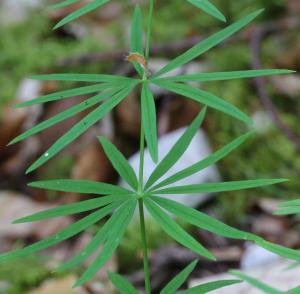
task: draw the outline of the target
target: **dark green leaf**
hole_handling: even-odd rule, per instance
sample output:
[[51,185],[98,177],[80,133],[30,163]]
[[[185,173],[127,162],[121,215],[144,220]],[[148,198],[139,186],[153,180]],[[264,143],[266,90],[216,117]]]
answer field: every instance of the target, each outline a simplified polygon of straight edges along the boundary
[[15,224],[21,223],[32,222],[58,217],[64,216],[71,215],[96,209],[116,201],[119,202],[125,201],[131,198],[131,195],[121,194],[123,195],[115,195],[105,196],[70,204],[58,206],[58,207],[47,210],[30,215],[19,219],[13,222]]
[[163,230],[179,243],[200,255],[212,260],[215,260],[215,257],[189,234],[184,230],[158,206],[150,199],[146,198],[144,202],[149,212],[156,222],[161,226]]
[[129,281],[120,275],[116,273],[109,272],[109,277],[112,282],[117,289],[119,290],[120,294],[139,294],[139,293],[133,286]]
[[114,185],[100,182],[85,180],[58,179],[58,180],[39,181],[28,184],[31,187],[50,190],[64,192],[68,192],[86,194],[92,194],[101,195],[112,194],[116,195],[121,194],[127,194],[131,193],[130,191],[121,187]]
[[[130,49],[131,53],[139,53],[140,55],[144,55],[143,50],[143,32],[142,27],[143,29],[141,10],[139,5],[136,5],[134,13],[134,15],[131,28],[131,38]],[[140,64],[136,62],[134,62],[134,66],[141,77],[142,76],[143,76],[144,71]]]
[[228,102],[212,94],[200,89],[193,88],[192,86],[178,83],[168,82],[155,81],[155,83],[161,87],[170,91],[189,98],[196,101],[204,104],[210,107],[225,113],[231,116],[248,124],[252,124],[252,119],[245,114],[236,107]]
[[79,9],[74,12],[71,13],[60,21],[60,22],[55,25],[54,29],[56,29],[78,18],[85,14],[94,10],[102,6],[110,1],[111,0],[94,0],[91,2]]
[[187,279],[196,266],[198,262],[198,260],[196,260],[192,262],[184,269],[177,275],[161,290],[160,294],[172,294],[176,293],[176,289],[177,291],[183,284]]
[[177,186],[163,189],[155,191],[152,193],[161,194],[177,194],[210,193],[215,193],[220,192],[240,190],[254,188],[276,184],[286,182],[286,179],[260,179],[258,180],[234,181],[230,182],[212,183],[181,186]]
[[138,186],[138,181],[135,173],[132,167],[131,167],[126,159],[118,149],[108,140],[104,137],[98,137],[103,147],[105,153],[111,162],[115,169],[119,174],[133,189],[137,190]]
[[183,82],[188,82],[197,81],[202,82],[217,81],[221,81],[237,79],[251,78],[258,77],[273,75],[278,75],[294,73],[295,72],[291,70],[279,69],[267,69],[263,70],[247,70],[243,71],[221,72],[204,73],[196,74],[180,75],[168,77],[156,79],[152,81]]
[[275,289],[259,281],[258,280],[248,276],[239,271],[235,270],[231,270],[230,273],[239,278],[240,278],[253,286],[258,289],[259,289],[265,293],[270,294],[282,294],[283,292]]
[[233,24],[229,26],[196,45],[187,51],[170,62],[156,73],[153,77],[158,77],[179,67],[194,59],[220,43],[244,27],[248,24],[260,14],[262,11],[261,9],[250,14]]
[[186,150],[195,135],[199,129],[204,119],[206,111],[206,107],[204,110],[199,113],[192,123],[186,130],[176,143],[162,160],[156,167],[150,176],[145,186],[145,189],[149,188],[171,168],[179,159]]
[[230,143],[214,153],[192,165],[178,172],[164,180],[150,189],[153,190],[157,190],[157,189],[171,184],[181,180],[190,176],[202,170],[215,163],[226,156],[231,152],[241,145],[244,142],[251,136],[255,133],[254,132],[250,132],[248,133],[243,135],[239,137]]
[[143,83],[142,89],[141,100],[142,122],[146,140],[151,157],[154,162],[157,162],[158,158],[157,127],[156,110],[154,98],[152,93],[147,83]]
[[28,246],[23,249],[18,250],[10,252],[0,255],[0,261],[4,261],[21,257],[24,257],[35,252],[42,250],[55,245],[76,235],[87,228],[94,224],[117,208],[122,202],[116,202],[109,205],[94,212],[80,220],[74,223],[68,227],[56,234],[43,240]]
[[192,288],[185,291],[181,292],[181,294],[203,294],[208,293],[215,290],[229,286],[240,283],[242,282],[239,280],[219,280],[221,281],[210,282],[202,285],[196,286]]
[[224,22],[226,22],[226,19],[224,15],[212,4],[207,0],[186,0],[197,7],[201,9],[210,15]]
[[30,166],[26,172],[27,173],[31,172],[39,167],[45,163],[59,152],[66,146],[77,138],[93,125],[104,117],[108,113],[118,104],[131,92],[135,85],[129,86],[118,93],[91,112],[83,119],[74,126],[66,133],[55,142],[47,151]]
[[102,250],[98,257],[93,261],[89,267],[83,274],[74,286],[79,286],[83,284],[92,278],[102,267],[112,255],[119,245],[124,234],[134,214],[135,209],[137,201],[135,200],[131,200],[125,203],[125,210],[119,218],[112,229]]

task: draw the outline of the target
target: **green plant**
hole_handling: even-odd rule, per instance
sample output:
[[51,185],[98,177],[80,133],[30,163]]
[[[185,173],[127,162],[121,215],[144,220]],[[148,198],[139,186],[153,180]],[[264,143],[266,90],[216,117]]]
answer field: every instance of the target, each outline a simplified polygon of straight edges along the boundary
[[[140,166],[138,176],[120,152],[107,138],[99,137],[100,142],[107,156],[118,173],[129,184],[129,189],[105,183],[82,180],[69,180],[63,179],[35,182],[28,185],[32,187],[57,191],[101,195],[105,196],[62,206],[19,219],[14,223],[23,223],[91,211],[89,215],[76,222],[55,235],[22,249],[0,255],[0,261],[26,256],[59,243],[76,235],[111,214],[110,218],[96,234],[93,240],[77,255],[58,268],[59,272],[78,265],[94,253],[102,243],[104,248],[79,279],[74,286],[79,286],[90,280],[108,260],[119,245],[137,207],[139,212],[144,265],[146,294],[151,293],[151,284],[149,271],[147,238],[144,211],[145,207],[164,231],[179,243],[207,259],[215,260],[214,256],[192,236],[181,227],[169,214],[173,215],[199,228],[225,237],[251,241],[266,249],[289,259],[300,261],[300,255],[298,251],[280,246],[267,241],[256,235],[238,230],[194,209],[185,206],[175,201],[159,197],[165,194],[192,194],[202,192],[219,192],[255,188],[285,182],[285,179],[266,179],[176,186],[176,182],[192,175],[225,157],[251,136],[253,132],[242,135],[208,157],[161,181],[166,172],[181,158],[205,118],[207,107],[217,110],[251,126],[251,118],[233,105],[211,93],[191,86],[188,82],[197,81],[206,82],[291,73],[292,71],[274,69],[226,72],[204,73],[166,77],[164,75],[180,67],[208,51],[246,26],[260,14],[262,10],[253,12],[196,45],[170,62],[154,74],[149,72],[148,67],[150,52],[152,22],[154,11],[154,0],[149,0],[149,12],[145,47],[143,39],[142,15],[140,7],[136,6],[132,23],[130,53],[126,60],[132,62],[138,74],[137,79],[114,75],[92,74],[51,74],[31,77],[39,80],[76,81],[93,83],[83,87],[63,91],[40,97],[17,105],[21,107],[63,99],[84,94],[96,94],[91,98],[70,108],[39,124],[14,139],[11,144],[19,142],[48,128],[86,109],[96,106],[90,113],[61,137],[39,158],[28,168],[27,173],[34,171],[48,161],[102,118],[135,89],[139,89],[141,96],[141,112],[142,116],[140,142]],[[154,96],[150,88],[152,84],[193,100],[205,106],[164,158],[158,161],[156,113]],[[55,26],[57,28],[109,2],[109,0],[95,0],[66,17]],[[162,293],[171,293],[180,287],[197,263],[193,263],[168,284]],[[211,283],[193,288],[182,293],[205,293],[240,281],[230,280]],[[145,141],[153,160],[157,165],[149,179],[144,184],[144,159]],[[225,21],[224,17],[219,10],[208,1],[187,0],[218,19]],[[111,279],[121,293],[134,293],[137,291],[125,279],[116,274],[110,274]],[[80,0],[66,0],[52,7],[57,8],[71,4]]]

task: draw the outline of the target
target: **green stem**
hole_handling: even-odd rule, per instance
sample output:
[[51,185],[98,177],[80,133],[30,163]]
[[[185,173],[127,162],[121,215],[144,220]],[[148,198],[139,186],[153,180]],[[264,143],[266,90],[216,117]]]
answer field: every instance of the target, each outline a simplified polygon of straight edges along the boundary
[[148,61],[150,53],[151,35],[152,24],[154,9],[154,0],[149,0],[149,13],[148,20],[147,31],[146,48],[146,60]]
[[143,204],[143,200],[141,199],[139,199],[139,208],[140,222],[141,234],[143,254],[144,269],[145,289],[145,293],[147,294],[151,294],[151,289],[150,274],[149,267],[148,254],[147,241],[145,225],[144,209]]

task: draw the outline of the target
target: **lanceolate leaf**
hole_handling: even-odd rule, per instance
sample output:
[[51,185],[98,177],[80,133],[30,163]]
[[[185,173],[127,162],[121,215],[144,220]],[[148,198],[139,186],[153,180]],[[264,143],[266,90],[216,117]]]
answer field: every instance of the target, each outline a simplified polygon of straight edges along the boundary
[[287,215],[300,214],[300,206],[294,206],[296,207],[291,207],[281,208],[274,212],[274,215]]
[[64,7],[80,1],[82,0],[66,0],[64,1],[63,1],[59,3],[53,5],[49,7],[48,6],[48,10],[56,9]]
[[64,205],[59,206],[51,209],[36,213],[32,215],[21,218],[13,222],[15,224],[21,223],[32,222],[58,217],[64,216],[71,215],[96,209],[111,203],[114,202],[120,202],[125,201],[131,198],[131,195],[121,194],[123,195],[113,195],[105,196],[88,200],[82,201],[75,203]]
[[267,294],[283,294],[283,292],[281,291],[279,291],[263,283],[258,280],[246,275],[239,271],[235,270],[231,270],[230,273],[239,278],[240,278],[250,284],[256,288],[261,290],[262,291]]
[[138,186],[138,181],[135,172],[126,159],[118,149],[108,140],[104,137],[99,137],[99,139],[101,143],[106,154],[114,167],[119,174],[133,189],[137,190]]
[[110,1],[111,0],[93,0],[92,2],[88,3],[88,4],[72,13],[71,13],[60,21],[59,23],[55,25],[54,29],[56,29],[78,18],[85,14],[94,10],[102,6]]
[[296,287],[286,292],[286,294],[296,294],[300,293],[300,286],[299,286],[297,287]]
[[163,230],[179,243],[200,255],[212,260],[215,260],[215,257],[205,248],[199,243],[189,234],[184,230],[171,218],[165,213],[150,199],[146,198],[144,202],[149,212],[156,222],[161,226]]
[[149,178],[145,186],[145,189],[149,188],[171,168],[179,159],[186,150],[193,138],[197,132],[204,119],[206,111],[206,107],[204,110],[200,112],[193,122],[186,130],[176,143],[171,149],[168,153],[157,166],[152,173]]
[[197,7],[201,9],[212,16],[224,22],[226,22],[226,19],[224,15],[212,4],[207,0],[186,0]]
[[236,284],[241,283],[241,281],[239,280],[219,280],[221,281],[210,282],[202,285],[196,286],[192,288],[185,291],[181,292],[181,294],[203,294],[211,292],[215,290],[219,289]]
[[210,107],[225,113],[231,116],[248,124],[252,124],[252,119],[245,114],[236,107],[228,102],[212,94],[200,89],[197,89],[189,85],[179,83],[155,81],[155,83],[161,87],[170,91],[189,98],[196,101],[204,104]]
[[91,264],[88,269],[87,269],[76,283],[75,286],[79,286],[83,284],[87,281],[91,279],[102,267],[112,255],[119,245],[124,234],[133,216],[136,206],[137,200],[131,200],[126,202],[124,206],[126,209],[117,221],[112,229],[102,250],[98,256]]
[[120,294],[139,294],[139,293],[133,286],[129,281],[120,275],[115,273],[109,272],[109,277],[112,282],[117,289],[119,290]]
[[198,260],[196,260],[192,262],[184,269],[177,275],[164,287],[160,293],[161,294],[174,294],[183,284],[187,279],[196,266],[198,262]]
[[197,81],[200,82],[221,81],[237,79],[252,78],[273,75],[278,75],[294,73],[295,72],[291,70],[279,69],[267,69],[263,70],[248,70],[242,71],[222,72],[202,73],[196,74],[180,75],[169,77],[155,79],[152,81],[187,82]]
[[227,145],[220,149],[214,153],[192,165],[178,172],[156,185],[150,190],[157,190],[157,189],[171,184],[181,180],[190,176],[202,170],[215,163],[226,156],[238,147],[250,137],[254,134],[254,132],[250,132],[248,133],[243,135],[239,137]]
[[63,192],[68,192],[86,194],[91,194],[102,195],[111,194],[118,195],[127,194],[131,193],[130,191],[121,187],[114,185],[100,182],[85,180],[58,179],[58,180],[39,181],[28,184],[28,186],[36,188],[44,189]]
[[87,116],[74,126],[66,133],[55,142],[43,155],[30,166],[26,172],[27,173],[31,172],[39,167],[45,163],[59,152],[66,146],[77,138],[93,125],[100,120],[109,112],[129,94],[136,84],[129,86],[115,95],[110,99],[105,102],[90,113]]
[[110,98],[111,96],[116,94],[116,93],[122,89],[119,88],[117,89],[111,89],[104,92],[86,100],[48,119],[36,125],[32,128],[22,134],[18,136],[9,143],[9,145],[14,144],[23,140],[44,130],[79,113],[95,105],[100,102],[104,99],[106,98]]
[[260,14],[263,11],[261,10],[254,12],[250,14],[233,24],[229,26],[201,42],[173,60],[156,73],[153,78],[155,78],[173,70],[183,65],[197,57],[220,43],[244,27],[248,24]]
[[230,182],[212,183],[181,186],[177,186],[163,189],[155,191],[152,193],[161,194],[177,194],[210,193],[215,193],[220,192],[240,190],[254,188],[271,185],[280,183],[288,181],[285,179],[261,179],[257,180],[235,181]]
[[157,134],[156,111],[155,103],[153,95],[147,83],[143,83],[142,90],[141,98],[142,120],[142,124],[145,134],[146,141],[148,146],[151,157],[154,162],[157,162],[158,158]]
[[117,208],[121,203],[113,203],[101,209],[74,223],[68,227],[56,234],[43,240],[22,249],[14,251],[0,255],[0,261],[4,261],[15,258],[28,256],[28,255],[55,245],[76,235],[87,228],[94,224]]
[[124,203],[116,210],[110,218],[97,233],[90,243],[88,243],[82,251],[78,255],[73,257],[58,268],[57,271],[62,272],[70,269],[76,266],[85,260],[98,250],[100,245],[106,240],[111,232],[115,230],[118,225],[119,218],[120,219],[122,219],[122,215],[128,210],[128,204]]
[[[131,38],[130,49],[131,53],[138,53],[142,55],[143,56],[144,55],[143,50],[143,32],[142,27],[143,29],[141,10],[139,5],[136,5],[135,12],[134,10],[134,15],[131,28]],[[144,71],[140,64],[136,62],[134,62],[134,66],[141,77],[142,76]]]

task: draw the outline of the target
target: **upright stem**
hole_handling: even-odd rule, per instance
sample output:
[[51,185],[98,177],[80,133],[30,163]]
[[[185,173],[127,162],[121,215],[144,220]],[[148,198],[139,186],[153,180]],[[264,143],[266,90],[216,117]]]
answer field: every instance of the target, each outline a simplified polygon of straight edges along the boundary
[[[146,232],[145,222],[144,209],[143,199],[141,197],[138,201],[139,205],[140,227],[142,244],[143,256],[144,269],[145,289],[145,294],[151,294],[151,286],[149,266],[148,251]],[[145,136],[143,127],[141,121],[140,142],[140,152],[139,175],[139,179],[138,192],[143,198],[142,191],[143,193],[143,188],[144,182],[143,184],[144,170],[144,158],[145,140]],[[154,0],[149,0],[149,13],[147,29],[146,51],[145,52],[146,61],[148,62],[149,60],[150,51],[151,35],[152,22],[154,9]],[[143,80],[147,80],[147,74],[145,70],[144,73]]]

